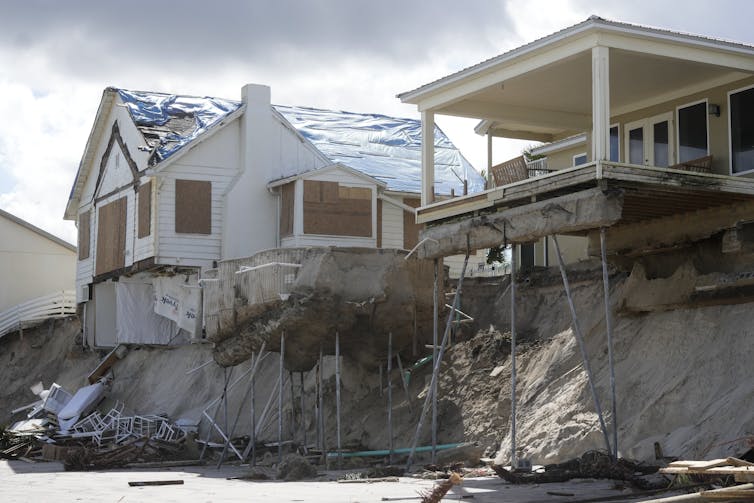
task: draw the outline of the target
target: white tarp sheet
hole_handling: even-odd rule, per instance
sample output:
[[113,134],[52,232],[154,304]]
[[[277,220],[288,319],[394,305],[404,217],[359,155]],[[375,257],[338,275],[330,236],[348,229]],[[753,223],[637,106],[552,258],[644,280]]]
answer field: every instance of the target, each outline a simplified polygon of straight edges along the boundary
[[186,341],[179,341],[177,336],[179,329],[175,323],[165,317],[159,316],[154,312],[154,293],[152,285],[146,282],[132,282],[120,281],[116,284],[117,300],[116,337],[118,343],[145,344],[157,344],[162,345],[173,344]]
[[202,318],[201,307],[201,289],[196,283],[196,277],[191,277],[187,284],[185,276],[178,275],[170,277],[153,277],[154,293],[154,312],[173,321],[181,328],[185,330],[195,338],[201,336],[201,322]]

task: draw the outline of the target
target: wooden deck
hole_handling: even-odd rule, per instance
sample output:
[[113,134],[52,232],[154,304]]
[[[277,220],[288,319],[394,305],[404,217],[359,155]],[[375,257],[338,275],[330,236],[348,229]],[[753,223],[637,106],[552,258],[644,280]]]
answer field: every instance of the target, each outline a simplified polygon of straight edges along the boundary
[[470,195],[436,203],[418,209],[417,221],[427,225],[421,236],[426,241],[417,249],[421,258],[435,258],[465,251],[467,246],[474,250],[502,243],[531,242],[550,234],[570,234],[590,236],[589,250],[593,252],[593,233],[602,226],[608,228],[609,252],[617,253],[666,247],[705,238],[734,226],[739,222],[754,220],[754,178],[690,172],[681,170],[602,162],[570,168]]

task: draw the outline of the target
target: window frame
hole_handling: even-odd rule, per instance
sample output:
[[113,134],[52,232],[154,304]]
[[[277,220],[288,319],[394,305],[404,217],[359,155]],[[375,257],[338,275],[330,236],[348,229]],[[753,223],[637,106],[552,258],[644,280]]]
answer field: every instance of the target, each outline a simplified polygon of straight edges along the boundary
[[676,163],[681,163],[680,156],[680,110],[686,108],[703,103],[705,103],[706,131],[706,140],[707,148],[706,155],[710,156],[710,135],[709,112],[709,98],[705,98],[677,106],[675,110],[675,129],[676,136],[675,140],[676,152]]
[[754,172],[754,168],[744,171],[733,173],[732,132],[732,118],[731,95],[749,90],[754,88],[754,84],[743,87],[728,91],[727,94],[727,111],[728,149],[728,160],[729,174],[732,176],[739,176],[749,174]]
[[[587,152],[581,152],[583,153],[579,153],[572,156],[572,167],[575,167],[586,164],[589,162]],[[576,164],[576,159],[582,157],[582,156],[585,158],[585,162],[580,164]]]
[[[618,155],[616,160],[609,160],[609,162],[616,162],[621,163],[621,155],[622,151],[621,146],[621,128],[619,122],[610,125],[608,131],[608,135],[610,139],[610,132],[613,128],[617,128],[617,139]],[[609,156],[610,151],[607,155]]]

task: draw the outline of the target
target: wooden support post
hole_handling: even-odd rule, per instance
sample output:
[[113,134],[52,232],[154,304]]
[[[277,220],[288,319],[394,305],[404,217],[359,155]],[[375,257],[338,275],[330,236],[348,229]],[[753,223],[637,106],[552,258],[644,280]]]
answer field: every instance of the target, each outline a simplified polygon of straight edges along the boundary
[[609,160],[610,144],[609,132],[610,126],[610,90],[609,67],[609,48],[605,46],[597,46],[592,48],[592,122],[593,126],[592,133],[592,161]]
[[391,377],[392,365],[392,333],[389,333],[388,341],[387,364],[386,372],[387,376],[387,422],[389,455],[388,456],[389,464],[393,464],[393,440],[392,407],[392,381]]
[[[251,381],[251,398],[250,396],[251,430],[250,446],[251,448],[251,465],[252,467],[256,465],[256,429],[255,390],[255,376],[252,372]],[[243,458],[246,459],[246,454]]]
[[283,425],[283,406],[284,384],[284,363],[285,341],[285,332],[282,332],[280,339],[280,349],[279,372],[278,404],[278,462],[282,462]]
[[295,405],[294,380],[293,372],[289,370],[290,394],[290,405],[291,409],[290,422],[290,430],[291,440],[295,441],[296,439],[295,416],[296,416]]
[[515,280],[517,259],[516,254],[517,251],[515,243],[511,247],[511,261],[510,284],[511,306],[510,305],[511,318],[510,322],[511,332],[511,470],[515,470],[517,466],[516,441],[516,380],[517,376],[516,371],[516,310],[515,293],[516,295]]
[[406,466],[406,471],[409,471],[413,463],[416,448],[425,417],[428,411],[431,399],[435,393],[437,380],[440,370],[441,362],[443,357],[455,311],[458,307],[459,295],[465,275],[468,263],[470,253],[470,249],[467,249],[458,284],[458,287],[453,301],[452,308],[449,313],[442,342],[437,357],[434,362],[432,378],[423,406],[412,443],[410,454]]
[[340,353],[339,334],[336,330],[335,347],[335,363],[336,385],[336,435],[337,449],[338,469],[341,469],[342,465],[342,455],[341,432],[341,393],[340,384],[341,376],[340,371]]
[[[433,306],[433,366],[436,361],[437,357],[438,341],[438,329],[439,303],[438,299],[439,291],[439,258],[434,258],[434,267]],[[437,429],[437,397],[436,388],[431,390],[432,396],[432,422],[431,426],[432,430],[431,434],[432,448],[431,462],[436,464]]]
[[606,230],[603,226],[600,230],[601,252],[603,281],[605,316],[607,338],[609,367],[610,373],[611,399],[612,403],[613,449],[613,455],[614,459],[618,460],[618,444],[617,433],[618,429],[617,408],[615,385],[615,378],[612,335],[613,331],[612,322],[612,318],[609,295],[609,281],[606,252]]
[[584,341],[578,317],[576,313],[564,264],[556,235],[552,235],[555,246],[556,253],[566,295],[572,318],[573,328],[574,335],[578,343],[582,357],[584,367],[590,386],[591,392],[608,453],[612,452],[608,435],[598,395],[597,394],[593,376]]
[[380,362],[379,369],[379,396],[382,397],[383,395],[383,368],[381,363]]

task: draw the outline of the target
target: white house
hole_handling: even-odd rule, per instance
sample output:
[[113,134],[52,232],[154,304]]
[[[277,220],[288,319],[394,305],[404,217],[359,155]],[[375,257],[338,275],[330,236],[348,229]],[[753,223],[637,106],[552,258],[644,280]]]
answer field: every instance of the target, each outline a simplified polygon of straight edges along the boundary
[[[5,211],[0,210],[0,306],[0,336],[7,321],[7,328],[15,326],[13,315],[6,319],[3,314],[18,305],[44,297],[49,297],[51,301],[31,307],[45,309],[55,302],[61,302],[65,296],[63,292],[72,292],[74,288],[77,257],[75,246]],[[36,314],[28,311],[28,315]]]
[[[78,170],[64,217],[78,222],[80,251],[76,277],[77,301],[85,304],[85,333],[89,344],[106,347],[121,342],[165,344],[201,337],[201,319],[198,280],[221,260],[246,257],[266,249],[282,247],[329,246],[411,248],[417,243],[419,227],[415,224],[414,207],[418,206],[421,187],[421,124],[418,120],[271,105],[269,87],[251,84],[243,87],[241,101],[106,88]],[[437,127],[434,140],[438,160],[437,193],[447,195],[482,190],[485,182]]]

